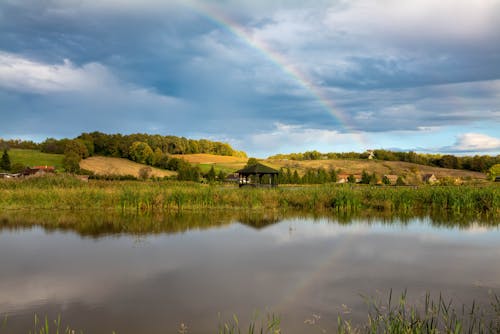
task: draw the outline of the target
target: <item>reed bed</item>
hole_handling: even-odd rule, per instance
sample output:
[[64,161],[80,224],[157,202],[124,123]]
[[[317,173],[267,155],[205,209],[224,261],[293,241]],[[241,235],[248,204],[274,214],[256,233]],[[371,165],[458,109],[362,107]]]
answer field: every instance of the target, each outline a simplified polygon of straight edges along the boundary
[[343,213],[358,212],[365,210],[403,214],[447,212],[470,217],[487,216],[495,219],[500,217],[500,187],[494,184],[486,186],[442,186],[396,187],[333,185],[324,185],[297,187],[280,187],[272,189],[252,188],[242,188],[174,182],[99,181],[83,182],[69,176],[55,176],[17,181],[0,181],[0,210],[15,209],[61,209],[66,210],[109,209],[123,211],[156,212],[189,209],[262,209],[299,210],[307,212],[318,212],[327,211]]

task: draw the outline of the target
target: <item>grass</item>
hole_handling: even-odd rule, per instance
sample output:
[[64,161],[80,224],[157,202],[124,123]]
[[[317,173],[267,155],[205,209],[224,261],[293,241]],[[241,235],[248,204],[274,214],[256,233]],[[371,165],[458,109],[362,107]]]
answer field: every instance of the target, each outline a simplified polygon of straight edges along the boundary
[[358,213],[363,211],[391,213],[401,215],[425,214],[430,215],[445,212],[471,219],[486,217],[494,220],[500,218],[500,187],[493,184],[486,186],[446,186],[390,187],[335,185],[324,185],[287,188],[264,189],[211,186],[185,182],[125,182],[93,181],[85,183],[68,176],[58,175],[50,177],[0,181],[0,210],[15,209],[61,209],[65,210],[112,209],[117,211],[160,212],[175,210],[218,209],[228,209],[299,210],[305,212],[334,212],[340,214]]
[[17,149],[10,149],[9,153],[11,164],[20,163],[26,166],[55,166],[56,170],[63,171],[62,162],[64,156],[59,154],[54,154],[44,153],[37,150]]
[[448,333],[500,333],[500,298],[494,294],[491,304],[484,308],[480,308],[474,301],[470,306],[462,305],[459,309],[455,308],[451,300],[446,300],[440,294],[438,299],[432,299],[430,295],[426,294],[423,305],[410,305],[407,301],[406,292],[402,293],[395,304],[392,299],[392,290],[386,303],[367,297],[367,304],[369,309],[366,323],[359,325],[355,325],[339,316],[338,321],[338,333],[342,334],[361,333],[404,333],[413,334],[427,333],[431,334]]

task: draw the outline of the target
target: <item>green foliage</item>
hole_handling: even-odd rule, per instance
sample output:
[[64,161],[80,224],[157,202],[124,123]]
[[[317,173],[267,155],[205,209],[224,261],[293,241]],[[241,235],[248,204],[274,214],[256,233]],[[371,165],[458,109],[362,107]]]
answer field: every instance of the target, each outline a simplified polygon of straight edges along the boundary
[[129,151],[129,155],[132,161],[134,161],[138,163],[151,165],[153,163],[154,157],[154,153],[150,146],[147,143],[139,141],[136,141],[130,146]]
[[245,167],[252,166],[259,163],[258,159],[254,158],[255,157],[250,157],[247,162],[247,163]]
[[74,154],[80,157],[80,159],[84,159],[88,157],[89,153],[87,147],[83,141],[78,139],[74,139],[76,140],[69,140],[66,144],[64,151],[65,156],[66,155],[70,154]]
[[65,170],[66,171],[70,173],[77,173],[81,170],[79,164],[81,160],[81,156],[76,153],[77,152],[69,151],[64,156],[62,163]]
[[223,170],[220,170],[217,176],[218,180],[221,182],[225,180],[227,175],[225,174]]
[[207,180],[210,182],[215,182],[216,180],[216,173],[214,167],[212,166],[206,175]]
[[382,183],[385,185],[390,185],[391,183],[389,178],[385,175],[384,175],[382,179]]
[[0,161],[0,170],[6,171],[10,171],[11,169],[11,163],[9,155],[7,149],[4,149],[3,154]]
[[19,173],[25,170],[27,166],[26,166],[23,164],[18,162],[11,164],[11,172],[14,173]]
[[371,177],[369,173],[364,170],[363,171],[361,177],[361,179],[360,183],[363,184],[370,184],[372,178]]
[[494,180],[496,178],[494,177],[500,176],[500,164],[494,164],[489,170],[489,174],[490,178]]
[[399,176],[398,177],[396,181],[396,185],[399,186],[405,186],[406,184],[406,182],[405,182],[403,177]]
[[352,174],[348,176],[347,181],[347,182],[352,184],[356,183],[356,179],[354,175],[352,175]]

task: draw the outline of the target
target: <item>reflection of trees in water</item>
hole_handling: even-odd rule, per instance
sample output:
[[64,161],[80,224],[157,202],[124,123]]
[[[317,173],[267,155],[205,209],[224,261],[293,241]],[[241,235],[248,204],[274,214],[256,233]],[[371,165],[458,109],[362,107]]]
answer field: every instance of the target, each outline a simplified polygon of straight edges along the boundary
[[260,229],[287,219],[325,220],[338,224],[345,225],[361,223],[368,224],[374,223],[407,225],[417,220],[425,221],[436,227],[456,227],[466,229],[474,227],[492,227],[500,225],[495,219],[487,216],[455,214],[446,211],[436,212],[419,212],[400,214],[367,210],[355,213],[351,212],[323,212],[314,214],[295,211],[263,210],[216,210],[194,211],[180,211],[150,214],[117,213],[112,211],[99,211],[95,212],[79,211],[21,211],[3,212],[0,216],[0,230],[16,230],[39,226],[48,231],[73,231],[83,236],[96,237],[125,234],[139,235],[166,233],[170,234],[181,233],[191,230],[201,230],[225,226],[238,222],[254,228]]

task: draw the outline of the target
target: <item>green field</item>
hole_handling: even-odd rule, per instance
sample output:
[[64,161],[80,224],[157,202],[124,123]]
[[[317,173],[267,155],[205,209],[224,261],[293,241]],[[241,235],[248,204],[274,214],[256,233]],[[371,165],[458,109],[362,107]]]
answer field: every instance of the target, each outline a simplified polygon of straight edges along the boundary
[[11,161],[11,165],[16,163],[20,163],[26,166],[32,167],[33,166],[53,166],[59,171],[63,171],[62,162],[64,156],[59,154],[54,154],[44,153],[37,150],[17,149],[10,149],[8,152]]

